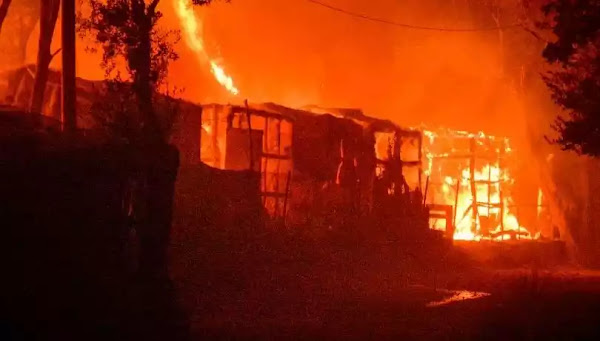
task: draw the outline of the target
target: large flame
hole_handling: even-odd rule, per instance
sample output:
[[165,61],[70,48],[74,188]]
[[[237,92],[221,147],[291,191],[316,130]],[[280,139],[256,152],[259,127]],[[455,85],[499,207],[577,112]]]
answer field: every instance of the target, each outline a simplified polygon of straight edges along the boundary
[[[446,169],[437,163],[438,175],[441,170],[442,179],[434,179],[439,185],[433,184],[431,189],[433,193],[430,202],[440,204],[455,206],[455,232],[453,238],[457,240],[469,240],[492,239],[503,240],[511,237],[505,232],[512,232],[517,238],[532,239],[531,235],[525,227],[521,226],[513,210],[514,204],[510,192],[502,192],[502,188],[510,187],[514,181],[511,177],[508,168],[500,166],[497,161],[487,161],[472,171],[475,180],[471,181],[471,168],[463,166],[458,176],[453,176],[446,172],[452,172],[452,167]],[[510,145],[507,139],[502,140],[480,133],[474,134],[458,131],[453,131],[449,134],[456,138],[483,139],[500,142],[496,153],[501,148],[506,153],[511,153]],[[441,154],[433,154],[430,150],[425,153],[426,159],[425,172],[426,176],[432,176],[434,159],[448,159],[457,151],[452,148]],[[424,134],[427,138],[427,143],[430,148],[436,144],[438,135],[433,132],[425,130]],[[433,226],[434,229],[445,229],[445,221],[436,221]],[[476,214],[472,211],[475,203]],[[474,184],[475,189],[470,188]]]
[[[480,203],[489,203],[490,207],[479,207],[477,211],[477,221],[473,221],[472,208],[473,200],[471,192],[470,169],[463,169],[460,183],[456,185],[457,179],[446,177],[443,187],[443,192],[454,195],[450,202],[456,199],[456,186],[459,190],[457,205],[457,218],[454,239],[465,240],[472,240],[487,237],[481,233],[482,217],[488,218],[490,222],[489,231],[491,235],[496,235],[502,231],[514,231],[522,238],[527,239],[531,238],[529,232],[519,224],[517,217],[511,212],[512,200],[508,193],[500,194],[500,184],[512,181],[507,171],[502,172],[498,164],[487,164],[479,170],[475,170],[474,177],[476,182],[476,201]],[[508,235],[501,235],[498,239],[504,239]],[[488,188],[488,180],[492,183]],[[475,231],[472,230],[475,225]]]
[[174,4],[175,10],[179,18],[185,34],[185,39],[188,47],[197,53],[200,62],[207,60],[210,65],[211,71],[217,81],[231,93],[235,95],[239,94],[239,90],[235,86],[232,77],[226,74],[225,70],[218,64],[216,60],[210,58],[204,46],[204,42],[202,36],[202,31],[201,22],[198,21],[190,5],[188,0],[173,0]]

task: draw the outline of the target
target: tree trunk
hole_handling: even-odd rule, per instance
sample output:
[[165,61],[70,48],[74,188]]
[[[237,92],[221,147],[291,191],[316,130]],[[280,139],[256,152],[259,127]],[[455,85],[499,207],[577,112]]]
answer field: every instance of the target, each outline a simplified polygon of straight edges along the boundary
[[62,101],[61,122],[65,131],[72,132],[76,129],[76,37],[76,17],[75,0],[62,0],[62,15],[61,19],[62,35]]
[[12,0],[3,0],[1,4],[0,5],[0,32],[1,34],[2,25],[6,16],[8,12],[9,7]]
[[146,279],[168,279],[168,270],[167,253],[173,213],[173,206],[175,183],[179,166],[179,153],[175,147],[165,144],[158,144],[147,148],[142,148],[141,152],[144,160],[143,165],[144,186],[138,199],[143,201],[144,211],[142,219],[142,224],[138,229],[140,241],[140,253],[139,266],[140,274]]
[[32,96],[29,111],[32,113],[41,113],[46,85],[49,73],[49,65],[52,58],[50,50],[52,39],[60,5],[60,0],[41,0],[40,17],[40,34],[38,47],[37,66]]
[[159,123],[156,116],[152,101],[154,91],[151,71],[151,25],[147,16],[140,26],[140,44],[136,56],[137,60],[135,82],[134,86],[138,103],[138,109],[140,112],[142,123],[141,133],[144,141],[153,143],[162,142],[163,139]]

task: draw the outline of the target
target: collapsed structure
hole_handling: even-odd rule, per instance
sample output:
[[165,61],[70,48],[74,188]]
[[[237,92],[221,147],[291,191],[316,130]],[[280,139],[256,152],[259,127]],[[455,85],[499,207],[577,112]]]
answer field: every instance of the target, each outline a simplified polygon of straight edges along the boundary
[[[222,221],[214,225],[230,225],[240,221],[258,219],[253,211],[262,210],[274,221],[296,226],[342,227],[355,224],[366,218],[377,221],[387,228],[409,224],[419,231],[428,227],[441,231],[447,238],[463,240],[512,240],[557,237],[545,206],[543,192],[538,188],[527,188],[524,195],[516,193],[515,178],[512,171],[518,167],[509,139],[445,129],[407,129],[389,121],[366,116],[360,110],[311,107],[294,109],[271,103],[247,105],[197,105],[179,100],[179,116],[174,125],[171,139],[180,151],[182,166],[180,174],[188,190],[186,194],[197,205],[214,208],[202,211],[203,222]],[[10,76],[3,97],[16,107],[27,107],[28,90],[32,87],[32,72],[27,67],[14,71]],[[102,86],[93,82],[79,79],[78,84],[80,122],[88,129],[98,124],[93,116],[86,114]],[[49,91],[44,107],[48,117],[59,117],[57,72],[50,72]],[[519,201],[514,197],[527,197]]]
[[[264,207],[271,217],[284,219],[288,225],[342,226],[364,217],[390,222],[409,219],[412,225],[425,225],[443,232],[447,238],[461,240],[517,240],[541,237],[554,238],[539,188],[533,193],[535,202],[520,208],[514,201],[515,181],[511,171],[516,165],[509,139],[445,129],[406,129],[389,121],[369,117],[355,109],[329,109],[314,107],[294,109],[269,103],[249,106],[223,105],[203,105],[201,126],[199,137],[199,160],[215,168],[231,170],[251,169],[260,174],[260,195]],[[536,219],[522,219],[535,225],[525,228],[521,223],[521,217],[531,215],[532,211]]]
[[[444,230],[456,240],[508,240],[531,239],[537,236],[550,237],[548,217],[544,209],[543,196],[540,188],[534,188],[529,193],[517,192],[525,186],[516,186],[513,170],[518,169],[518,161],[511,147],[509,139],[487,135],[481,132],[476,134],[446,129],[431,130],[423,129],[427,137],[424,146],[424,153],[426,160],[426,174],[431,180],[431,188],[428,203],[433,209],[452,211],[452,217],[444,221],[436,220],[432,222],[432,228]],[[515,201],[515,197],[524,198],[519,206]],[[528,221],[529,229],[523,226],[521,221]]]

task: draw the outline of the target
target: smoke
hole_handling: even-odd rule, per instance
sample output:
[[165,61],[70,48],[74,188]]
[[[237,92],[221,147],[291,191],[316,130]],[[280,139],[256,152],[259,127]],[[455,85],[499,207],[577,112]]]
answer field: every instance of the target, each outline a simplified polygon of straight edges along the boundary
[[[359,107],[370,115],[393,119],[403,125],[416,125],[423,122],[465,130],[482,130],[499,135],[524,135],[526,130],[514,128],[524,126],[524,110],[510,80],[503,74],[504,62],[499,50],[498,36],[496,32],[456,33],[401,29],[355,18],[331,11],[303,0],[284,1],[270,0],[235,0],[230,4],[218,3],[196,10],[204,19],[204,37],[207,53],[218,57],[244,97],[253,102],[271,101],[294,107],[312,104],[331,107]],[[399,1],[386,0],[374,2],[328,0],[333,4],[356,12],[412,24],[442,27],[475,27],[483,23],[473,21],[469,10],[464,4],[452,6],[448,1]],[[196,56],[182,43],[178,50],[182,58],[171,68],[170,83],[186,88],[185,98],[197,102],[216,101],[223,102],[243,100],[225,92],[209,78],[210,74],[193,60]],[[163,5],[164,23],[172,28],[181,28],[172,8]],[[507,46],[506,49],[520,49],[524,46]]]
[[[177,48],[181,58],[170,68],[169,84],[184,89],[183,98],[195,102],[240,102],[246,98],[252,102],[274,102],[294,107],[312,104],[329,107],[360,107],[369,115],[392,119],[401,125],[412,126],[424,123],[471,131],[483,130],[491,134],[522,138],[526,136],[525,121],[526,109],[511,77],[507,75],[506,59],[501,50],[498,33],[494,31],[456,33],[405,29],[364,20],[332,11],[304,0],[234,0],[230,3],[218,1],[209,6],[195,8],[196,16],[202,19],[204,51],[216,64],[225,69],[241,95],[234,96],[215,81],[211,68],[198,62],[197,51],[191,49],[182,41]],[[474,9],[474,1],[462,0],[397,1],[323,0],[354,12],[414,25],[440,27],[467,27],[490,26],[491,16],[487,8]],[[102,79],[104,73],[100,68],[100,55],[87,53],[86,48],[94,45],[89,41],[78,41],[77,70],[79,77],[90,79]],[[166,29],[184,29],[171,0],[162,0],[158,8],[165,14],[160,24]],[[514,30],[505,30],[504,49],[515,55],[518,64],[522,55],[511,51],[528,50],[527,40],[512,43],[510,37],[524,35]],[[38,28],[27,40],[25,63],[34,63]],[[60,47],[60,25],[56,27],[53,51]],[[60,68],[60,54],[50,67]],[[505,22],[515,19],[506,16]]]

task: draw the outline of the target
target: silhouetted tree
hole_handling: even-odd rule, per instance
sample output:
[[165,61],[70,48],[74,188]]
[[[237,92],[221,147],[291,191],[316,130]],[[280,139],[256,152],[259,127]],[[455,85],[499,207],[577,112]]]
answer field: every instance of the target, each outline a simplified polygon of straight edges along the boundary
[[553,141],[566,150],[572,150],[582,154],[593,156],[600,156],[600,1],[578,0],[551,0],[542,7],[548,19],[546,26],[551,29],[558,39],[547,45],[543,53],[544,58],[553,66],[554,70],[545,75],[544,79],[552,93],[553,100],[566,111],[567,117],[559,116],[556,121],[554,127],[560,136]]
[[35,113],[41,113],[49,71],[49,66],[52,59],[55,54],[51,53],[50,49],[56,23],[60,6],[60,0],[41,0],[40,13],[40,33],[38,46],[37,65],[33,91],[31,99],[29,111]]
[[[162,30],[158,24],[163,14],[156,9],[161,0],[87,0],[91,7],[91,14],[85,18],[80,17],[80,25],[79,29],[82,34],[91,34],[103,49],[103,57],[102,66],[106,72],[107,79],[111,80],[111,88],[118,88],[121,93],[128,87],[136,100],[137,111],[128,111],[137,117],[128,117],[129,127],[138,131],[138,139],[147,142],[154,142],[163,141],[166,137],[158,118],[153,104],[158,90],[167,75],[169,63],[179,58],[173,47],[179,37],[178,32]],[[125,60],[126,68],[131,86],[116,85],[123,83],[118,66],[118,60]],[[208,5],[213,0],[190,0],[191,5]]]
[[[132,186],[133,208],[140,245],[139,274],[146,278],[165,279],[167,271],[166,253],[171,222],[175,180],[179,164],[178,151],[167,144],[167,133],[161,124],[158,109],[165,98],[158,93],[167,75],[169,63],[178,57],[174,49],[174,44],[179,38],[178,32],[161,29],[158,24],[163,14],[156,9],[161,0],[85,0],[91,6],[91,14],[86,17],[79,16],[79,32],[84,35],[91,35],[101,47],[103,54],[101,66],[105,69],[107,81],[106,95],[110,97],[117,111],[111,111],[123,124],[116,125],[138,149],[143,160],[138,177]],[[191,5],[207,5],[212,0],[189,0]],[[120,72],[124,67],[129,77],[121,78]]]

